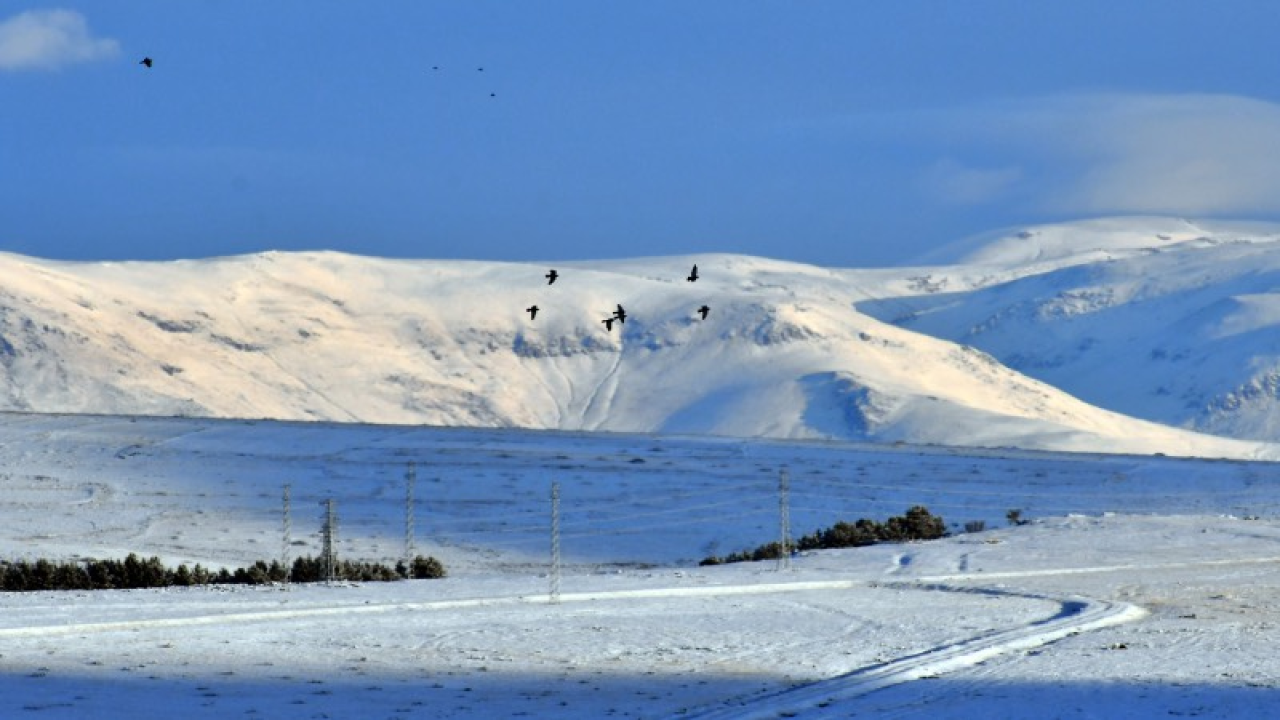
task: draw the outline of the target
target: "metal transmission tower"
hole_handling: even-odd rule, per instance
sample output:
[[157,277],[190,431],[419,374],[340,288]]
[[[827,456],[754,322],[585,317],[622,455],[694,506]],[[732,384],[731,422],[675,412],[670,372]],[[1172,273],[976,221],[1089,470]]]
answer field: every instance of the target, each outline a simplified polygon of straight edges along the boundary
[[283,530],[281,560],[282,567],[285,574],[285,580],[286,586],[291,579],[291,514],[291,485],[286,483],[283,488]]
[[406,473],[406,497],[404,561],[406,568],[406,574],[411,577],[415,543],[414,488],[416,480],[416,463],[409,462]]
[[337,543],[337,526],[336,503],[332,498],[323,502],[326,507],[325,519],[322,529],[322,549],[325,572],[325,579],[330,582],[336,579],[337,563],[335,550]]
[[555,604],[560,603],[560,512],[559,508],[560,498],[560,486],[558,482],[553,482],[551,488],[551,558],[550,581],[550,593],[549,597],[550,603]]
[[779,519],[780,525],[779,554],[776,567],[778,571],[791,568],[791,531],[789,513],[789,497],[790,485],[788,469],[784,466],[780,472],[779,481]]

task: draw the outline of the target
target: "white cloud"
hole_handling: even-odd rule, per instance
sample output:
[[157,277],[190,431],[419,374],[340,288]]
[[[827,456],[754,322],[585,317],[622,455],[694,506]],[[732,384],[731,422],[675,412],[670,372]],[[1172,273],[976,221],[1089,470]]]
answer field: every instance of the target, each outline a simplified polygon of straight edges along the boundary
[[[1121,213],[1195,214],[1280,213],[1280,105],[1256,99],[1225,95],[1151,95],[1097,94],[1026,99],[930,113],[931,139],[944,145],[943,160],[923,171],[924,181],[936,188],[940,171],[961,189],[970,184],[978,198],[986,181],[996,188],[1002,179],[1024,185],[1017,194],[1042,210],[1082,214]],[[1023,168],[1019,177],[970,173],[958,166],[948,169],[946,158],[956,153],[988,159],[989,165]]]
[[68,10],[55,9],[51,10],[34,10],[22,13],[0,23],[0,71],[15,71],[33,69],[55,69],[69,64],[111,58],[119,54],[119,45],[116,40],[92,37],[85,19],[81,14]]
[[1246,98],[1208,95],[1116,98],[1085,125],[1082,139],[1095,155],[1060,202],[1087,212],[1131,211],[1136,212],[1207,213],[1280,211],[1280,105]]

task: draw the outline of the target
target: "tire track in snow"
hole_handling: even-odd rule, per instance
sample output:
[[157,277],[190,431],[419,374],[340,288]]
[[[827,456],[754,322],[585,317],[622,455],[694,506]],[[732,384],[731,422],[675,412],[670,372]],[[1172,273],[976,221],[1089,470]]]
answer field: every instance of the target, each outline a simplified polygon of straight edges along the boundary
[[[58,635],[130,631],[183,627],[309,619],[331,616],[386,613],[400,611],[432,611],[522,605],[550,605],[550,595],[535,594],[408,603],[401,602],[352,605],[348,604],[163,618],[0,628],[0,638],[40,637]],[[837,580],[743,585],[656,588],[597,592],[560,593],[559,603],[637,599],[664,599],[765,594],[868,587],[871,583],[861,580]]]
[[1149,570],[1166,570],[1237,565],[1280,564],[1280,556],[1150,564],[1129,564],[1036,570],[964,573],[927,576],[906,580],[865,583],[869,587],[890,587],[951,592],[982,592],[1060,602],[1062,610],[1054,616],[1031,624],[972,638],[855,671],[851,673],[769,695],[727,702],[723,705],[686,715],[691,718],[734,720],[756,718],[775,718],[805,711],[807,717],[848,717],[848,708],[823,711],[827,706],[859,697],[886,687],[967,668],[1004,653],[1031,649],[1051,643],[1069,635],[1139,620],[1147,615],[1146,609],[1127,603],[1116,603],[1079,597],[1057,598],[996,588],[952,585],[948,583],[1078,575]]
[[848,674],[764,696],[728,702],[721,706],[684,716],[706,720],[766,720],[806,712],[806,717],[848,717],[849,708],[832,708],[829,713],[822,711],[830,706],[866,695],[886,687],[967,668],[1004,653],[1026,650],[1052,643],[1067,636],[1137,620],[1146,616],[1147,611],[1135,605],[1079,598],[1058,598],[999,590],[951,586],[918,582],[875,583],[870,586],[945,592],[987,592],[1000,595],[1060,602],[1061,609],[1057,614],[1037,622],[964,640],[858,670]]
[[1027,570],[963,573],[927,576],[913,579],[921,583],[940,583],[979,580],[996,580],[1108,573],[1141,570],[1165,570],[1237,565],[1272,564],[1280,564],[1280,555],[1254,558],[1231,558],[1215,560],[1145,564],[1128,564],[1035,570]]

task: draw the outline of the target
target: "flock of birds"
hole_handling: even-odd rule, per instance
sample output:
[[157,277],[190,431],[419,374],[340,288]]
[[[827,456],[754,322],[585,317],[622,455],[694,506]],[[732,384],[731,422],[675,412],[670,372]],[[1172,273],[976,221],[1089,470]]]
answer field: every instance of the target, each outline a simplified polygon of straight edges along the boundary
[[[627,314],[622,304],[617,304],[615,310],[612,314],[601,321],[604,325],[607,333],[612,331],[614,322],[625,324]],[[560,276],[557,270],[551,268],[545,276],[548,285],[553,285]],[[686,279],[687,282],[696,282],[699,278],[697,265],[695,263]],[[525,309],[530,316],[530,321],[535,320],[540,308],[535,304]],[[709,306],[704,304],[695,311],[705,320],[710,311]]]
[[[140,60],[138,64],[145,66],[147,68],[153,67],[154,61],[151,57],[147,56]],[[441,70],[441,67],[437,65],[432,67],[432,72],[437,72]],[[476,72],[484,72],[486,68],[482,67],[478,67]],[[488,97],[497,97],[496,92],[490,92]]]
[[[439,72],[442,68],[439,66],[433,66],[432,69],[433,72]],[[482,67],[478,67],[476,72],[484,72],[486,68]],[[496,97],[496,92],[490,92],[488,97]]]

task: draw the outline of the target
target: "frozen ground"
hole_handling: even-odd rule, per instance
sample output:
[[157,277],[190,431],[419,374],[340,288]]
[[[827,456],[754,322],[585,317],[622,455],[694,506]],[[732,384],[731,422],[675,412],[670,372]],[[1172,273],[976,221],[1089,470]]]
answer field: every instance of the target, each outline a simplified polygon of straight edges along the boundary
[[[0,717],[64,718],[623,717],[1037,717],[1266,716],[1277,703],[1280,532],[1275,465],[1249,462],[773,442],[624,435],[96,417],[0,415],[0,553],[8,557],[118,556],[130,551],[186,562],[238,565],[283,554],[281,490],[292,485],[294,555],[316,551],[321,500],[338,501],[342,553],[355,559],[390,560],[403,553],[406,467],[414,462],[416,547],[445,561],[450,579],[385,584],[0,595]],[[791,521],[796,534],[864,516],[883,518],[922,503],[956,526],[982,519],[989,529],[933,542],[803,554],[786,570],[769,563],[700,568],[698,558],[765,543],[778,537],[778,470],[789,468]],[[561,482],[564,567],[560,603],[549,603],[549,487]],[[1015,507],[1034,522],[1007,528],[1003,515]]]

